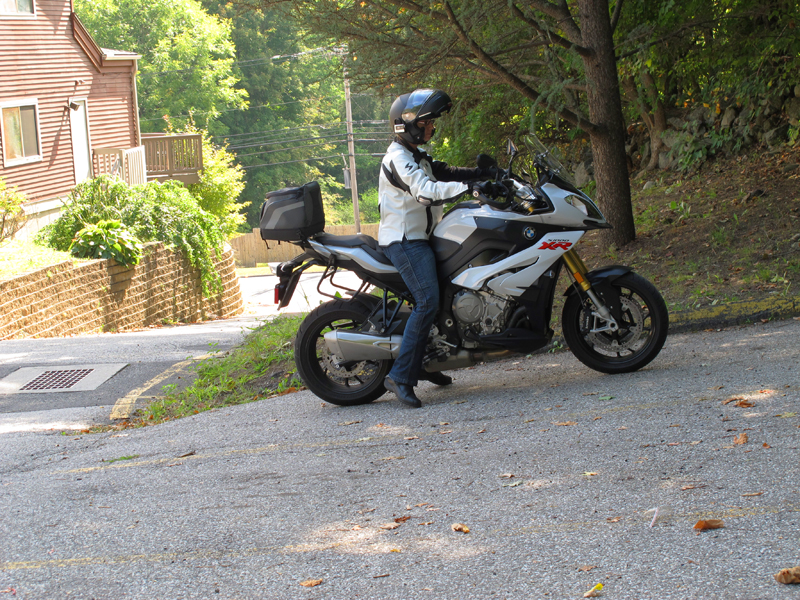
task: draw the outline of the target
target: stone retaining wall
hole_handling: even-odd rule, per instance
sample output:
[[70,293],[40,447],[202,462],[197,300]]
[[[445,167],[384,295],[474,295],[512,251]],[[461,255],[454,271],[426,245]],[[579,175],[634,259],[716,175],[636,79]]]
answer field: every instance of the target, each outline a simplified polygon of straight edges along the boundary
[[215,298],[205,299],[202,294],[199,271],[191,266],[180,252],[165,248],[162,243],[146,244],[140,265],[130,268],[122,267],[112,260],[95,260],[75,265],[71,262],[65,262],[0,282],[0,339],[36,337],[57,337],[77,334],[136,329],[159,323],[190,322],[212,318],[228,318],[242,313],[243,303],[234,266],[232,249],[228,248],[217,263],[224,291]]

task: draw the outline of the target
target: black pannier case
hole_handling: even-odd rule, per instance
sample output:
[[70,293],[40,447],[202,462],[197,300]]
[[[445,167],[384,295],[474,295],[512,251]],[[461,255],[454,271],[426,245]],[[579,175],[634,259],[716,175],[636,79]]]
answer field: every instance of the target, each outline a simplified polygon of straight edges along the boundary
[[319,184],[315,181],[299,187],[285,188],[280,190],[267,193],[261,210],[260,225],[261,236],[263,240],[289,241],[300,241],[324,230],[325,223],[324,212]]

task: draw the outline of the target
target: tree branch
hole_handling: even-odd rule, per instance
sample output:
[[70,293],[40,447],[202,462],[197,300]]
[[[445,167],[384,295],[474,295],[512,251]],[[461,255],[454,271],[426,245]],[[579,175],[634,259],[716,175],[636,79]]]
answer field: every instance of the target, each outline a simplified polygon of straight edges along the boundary
[[611,28],[612,32],[615,30],[619,21],[624,0],[617,0],[611,20]]
[[566,0],[560,0],[557,5],[545,0],[529,0],[529,4],[535,9],[555,19],[564,29],[569,39],[575,43],[582,44],[582,34],[580,29],[575,22],[569,10]]
[[511,3],[509,5],[513,15],[520,19],[538,32],[550,42],[569,50],[575,50],[580,56],[585,57],[591,56],[592,51],[589,49],[574,43],[567,39],[555,33],[544,27],[534,19],[527,17],[515,4]]
[[[530,100],[535,102],[541,100],[541,94],[529,86],[518,77],[506,69],[482,49],[475,41],[470,38],[457,19],[448,0],[444,1],[445,12],[455,33],[478,60],[484,64],[492,74],[493,78],[509,85]],[[571,111],[563,109],[556,113],[563,119],[588,132],[598,132],[598,126]]]

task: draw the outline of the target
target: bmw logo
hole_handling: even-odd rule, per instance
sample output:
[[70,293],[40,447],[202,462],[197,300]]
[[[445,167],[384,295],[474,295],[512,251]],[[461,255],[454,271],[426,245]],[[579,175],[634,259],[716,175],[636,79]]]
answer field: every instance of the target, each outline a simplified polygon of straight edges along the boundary
[[523,235],[527,240],[531,240],[535,238],[536,233],[534,228],[532,227],[526,227],[523,231]]

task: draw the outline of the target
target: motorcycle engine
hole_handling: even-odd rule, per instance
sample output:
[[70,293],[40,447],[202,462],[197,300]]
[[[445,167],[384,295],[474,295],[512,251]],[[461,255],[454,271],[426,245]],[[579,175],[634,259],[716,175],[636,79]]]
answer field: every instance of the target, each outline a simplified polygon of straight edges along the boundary
[[470,329],[479,335],[486,335],[500,333],[505,327],[510,309],[509,300],[491,293],[480,291],[462,290],[453,297],[452,311],[463,339],[469,339],[464,333]]

